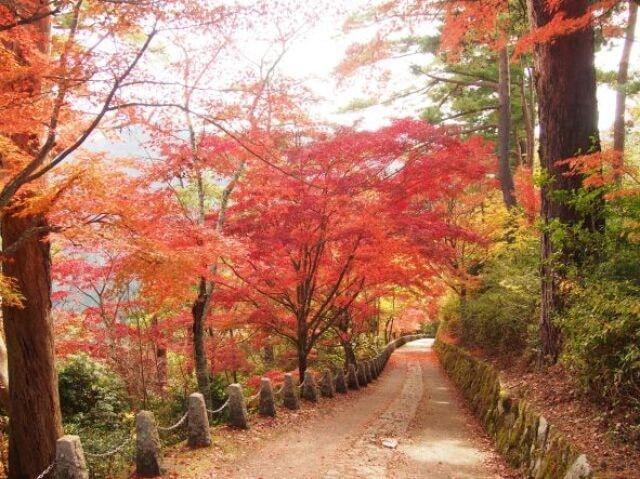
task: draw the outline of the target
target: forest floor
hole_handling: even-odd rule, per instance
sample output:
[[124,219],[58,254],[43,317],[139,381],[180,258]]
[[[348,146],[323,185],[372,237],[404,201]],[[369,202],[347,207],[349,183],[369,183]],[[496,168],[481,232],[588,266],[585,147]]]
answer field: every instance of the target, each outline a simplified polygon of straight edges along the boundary
[[598,471],[599,477],[610,479],[623,479],[640,478],[640,444],[634,444],[624,440],[624,425],[630,422],[623,411],[609,411],[595,403],[579,391],[567,372],[559,365],[540,370],[533,370],[531,366],[517,361],[492,361],[501,371],[501,380],[516,396],[524,398],[552,424],[560,430],[576,447],[580,452],[585,453],[592,466]]
[[476,479],[513,478],[518,476],[491,447],[491,442],[445,375],[427,339],[408,344],[395,352],[382,375],[367,387],[314,405],[304,401],[301,411],[294,412],[279,410],[276,420],[253,417],[250,431],[236,431],[223,427],[214,433],[215,447],[191,451],[181,444],[170,451],[166,461],[169,477],[189,479],[236,478],[337,479],[357,478],[378,479],[387,478]]

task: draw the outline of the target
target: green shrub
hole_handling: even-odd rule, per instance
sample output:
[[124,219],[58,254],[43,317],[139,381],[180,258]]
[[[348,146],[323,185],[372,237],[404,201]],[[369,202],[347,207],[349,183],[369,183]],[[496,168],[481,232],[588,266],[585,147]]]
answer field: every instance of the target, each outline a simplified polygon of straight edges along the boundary
[[622,406],[631,407],[640,415],[640,287],[630,281],[593,277],[571,293],[570,306],[559,321],[565,338],[563,361],[575,375],[585,389],[598,399],[612,406]]
[[421,333],[425,334],[429,337],[435,338],[438,331],[438,329],[440,325],[440,321],[430,321],[428,322],[422,323],[421,328]]
[[535,325],[537,321],[540,283],[539,278],[539,244],[537,238],[532,236],[522,238],[505,245],[486,260],[480,272],[480,285],[468,293],[465,298],[459,299],[459,318],[455,332],[466,346],[478,346],[493,354],[519,353],[535,339]]
[[58,372],[61,408],[65,420],[76,422],[107,423],[117,419],[120,414],[128,410],[124,386],[118,377],[103,365],[82,354],[69,356],[62,364]]

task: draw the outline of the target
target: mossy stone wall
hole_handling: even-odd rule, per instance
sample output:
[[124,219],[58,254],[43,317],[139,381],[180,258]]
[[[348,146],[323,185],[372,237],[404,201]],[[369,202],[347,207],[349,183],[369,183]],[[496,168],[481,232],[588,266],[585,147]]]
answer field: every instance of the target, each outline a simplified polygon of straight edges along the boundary
[[503,454],[512,466],[521,470],[524,477],[534,479],[581,479],[594,477],[593,472],[584,455],[579,454],[557,430],[542,416],[533,411],[527,402],[512,396],[502,387],[496,370],[490,365],[473,357],[461,348],[436,340],[434,347],[447,373],[460,389],[484,427],[493,438],[499,451]]

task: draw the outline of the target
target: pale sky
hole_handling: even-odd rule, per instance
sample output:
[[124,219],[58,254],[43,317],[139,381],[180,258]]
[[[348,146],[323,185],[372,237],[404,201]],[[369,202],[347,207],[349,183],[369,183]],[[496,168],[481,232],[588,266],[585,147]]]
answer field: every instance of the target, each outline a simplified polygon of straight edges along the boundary
[[[292,42],[279,67],[282,74],[301,81],[321,99],[318,103],[308,106],[312,117],[319,120],[367,129],[373,129],[388,123],[391,118],[416,116],[429,103],[425,95],[412,95],[387,105],[379,105],[355,112],[343,113],[338,111],[354,100],[375,97],[373,85],[377,85],[366,74],[360,77],[358,73],[345,84],[338,85],[333,74],[336,67],[344,58],[347,47],[355,41],[365,41],[372,33],[366,30],[346,35],[342,32],[342,21],[331,15],[320,15],[313,25],[304,29]],[[406,57],[385,62],[382,67],[392,73],[385,86],[378,96],[382,99],[388,98],[393,93],[421,85],[418,78],[411,74],[409,68],[413,64],[427,65],[430,57],[424,55]],[[599,111],[599,125],[603,137],[607,137],[612,127],[615,102],[615,92],[606,86],[600,86],[598,91]],[[120,146],[108,142],[99,135],[90,142],[99,149],[109,143],[108,148],[115,154],[130,154],[137,149],[132,143],[140,143],[144,138],[136,138],[136,132],[128,132]],[[621,53],[621,40],[597,53],[596,63],[599,68],[616,71]],[[260,43],[252,34],[241,41],[239,47],[247,58],[259,59],[265,52]],[[631,68],[640,66],[640,45],[637,41],[632,52]],[[371,2],[367,0],[350,0],[349,7],[355,8]],[[637,98],[628,99],[628,105],[639,104]],[[435,25],[426,25],[425,32],[435,30]]]
[[[330,20],[317,22],[314,28],[292,46],[282,65],[283,71],[294,78],[304,78],[319,96],[324,97],[322,104],[318,106],[317,113],[329,120],[349,125],[355,120],[361,120],[360,126],[366,128],[374,128],[384,123],[389,117],[410,116],[415,115],[428,102],[425,97],[414,96],[396,104],[392,107],[373,107],[357,113],[341,114],[337,111],[352,100],[370,97],[367,92],[368,80],[364,79],[350,82],[349,88],[337,88],[331,74],[344,57],[347,46],[355,40],[366,38],[366,33],[345,38],[341,33],[341,26]],[[392,75],[386,97],[394,91],[399,91],[414,85],[419,85],[409,71],[409,65],[414,64],[428,64],[428,57],[410,57],[392,61]],[[615,102],[615,92],[606,86],[600,86],[598,92],[600,130],[605,134],[612,128]],[[596,55],[596,64],[599,69],[616,70],[621,54],[622,41],[617,41],[611,46],[605,48]],[[640,44],[637,40],[632,51],[631,69],[636,71],[640,65]],[[368,2],[361,0],[353,1],[354,8]],[[630,105],[637,104],[637,98],[628,100]],[[635,37],[640,37],[640,27]]]

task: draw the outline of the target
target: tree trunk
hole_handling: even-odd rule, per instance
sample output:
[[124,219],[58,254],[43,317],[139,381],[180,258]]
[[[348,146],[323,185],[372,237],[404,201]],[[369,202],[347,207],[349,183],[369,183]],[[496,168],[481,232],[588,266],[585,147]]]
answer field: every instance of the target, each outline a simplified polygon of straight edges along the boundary
[[152,317],[152,324],[154,336],[154,344],[156,367],[156,386],[163,391],[167,384],[168,367],[167,360],[167,350],[164,337],[160,332],[157,316]]
[[6,345],[3,335],[0,335],[0,405],[4,408],[7,415],[9,411],[9,388],[8,361]]
[[36,477],[52,463],[55,458],[56,441],[62,434],[62,428],[55,361],[51,314],[51,273],[50,246],[45,232],[24,238],[24,233],[34,228],[47,228],[47,222],[43,215],[20,217],[7,210],[2,219],[1,231],[3,248],[8,248],[18,240],[23,241],[14,254],[5,259],[2,272],[13,281],[24,299],[22,308],[2,305],[8,356],[10,413],[9,479],[31,479]]
[[201,278],[199,286],[199,294],[192,307],[192,311],[193,323],[192,327],[193,331],[193,340],[195,369],[198,389],[204,396],[208,406],[211,406],[211,400],[210,381],[207,360],[205,340],[206,305],[207,301],[206,282],[204,278]]
[[356,364],[356,358],[355,353],[351,344],[349,341],[341,341],[341,344],[343,348],[345,355],[345,369],[347,369],[349,364]]
[[506,47],[498,51],[498,92],[499,100],[498,145],[498,173],[504,202],[506,207],[511,208],[517,204],[514,194],[514,184],[509,160],[510,152],[511,117],[510,110],[511,105],[510,96],[510,78],[508,53]]
[[306,348],[303,344],[299,342],[297,346],[298,364],[298,368],[300,380],[301,382],[304,378],[304,375],[307,369],[308,365]]
[[519,86],[520,90],[521,103],[525,133],[525,142],[524,155],[522,161],[522,163],[525,167],[532,168],[533,164],[535,144],[533,113],[531,110],[526,92],[525,79],[526,69],[523,69],[521,81]]
[[[557,164],[561,160],[600,149],[597,122],[596,77],[594,63],[594,33],[590,26],[576,32],[560,36],[552,41],[538,44],[534,50],[536,86],[540,127],[540,162],[548,177],[541,190],[544,227],[541,243],[541,307],[540,326],[541,354],[553,361],[557,361],[561,346],[561,333],[553,321],[554,316],[562,311],[564,302],[559,287],[566,273],[565,267],[578,256],[579,245],[556,245],[552,240],[549,226],[555,221],[566,227],[578,226],[593,229],[600,226],[597,214],[583,215],[561,197],[582,187],[582,178],[578,175],[568,175],[568,164]],[[569,0],[562,2],[557,10],[551,9],[548,0],[529,0],[532,28],[548,25],[554,14],[563,14],[568,18],[575,18],[585,14],[590,4],[589,0]]]
[[637,17],[638,6],[633,0],[629,2],[629,14],[625,40],[622,55],[619,66],[616,84],[616,102],[614,126],[614,150],[622,154],[624,150],[625,140],[625,120],[626,98],[626,90],[628,78],[629,60],[634,40]]
[[271,366],[274,364],[275,360],[275,354],[274,345],[272,344],[266,344],[262,349],[262,359],[266,366]]

